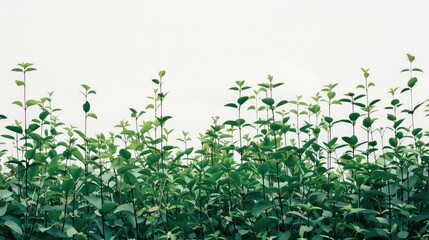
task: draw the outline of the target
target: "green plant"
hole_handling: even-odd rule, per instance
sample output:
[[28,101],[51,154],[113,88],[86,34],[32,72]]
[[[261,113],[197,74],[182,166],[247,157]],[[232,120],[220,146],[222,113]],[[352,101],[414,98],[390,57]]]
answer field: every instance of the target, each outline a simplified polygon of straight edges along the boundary
[[[23,89],[23,100],[12,103],[22,108],[24,115],[22,120],[11,121],[1,136],[11,143],[11,149],[0,150],[3,174],[0,178],[0,239],[288,239],[426,239],[429,234],[429,146],[428,142],[429,131],[421,127],[413,116],[425,102],[414,104],[413,89],[417,82],[413,72],[423,72],[413,67],[414,56],[408,55],[410,77],[402,93],[410,92],[410,106],[405,109],[398,93],[399,87],[391,88],[388,93],[391,98],[384,108],[388,122],[387,126],[375,128],[375,113],[383,103],[382,99],[371,99],[369,90],[375,83],[369,82],[369,69],[362,69],[366,83],[356,88],[363,93],[347,92],[343,98],[337,99],[336,83],[326,85],[307,102],[300,96],[287,100],[276,100],[273,93],[280,96],[282,83],[275,83],[272,76],[255,88],[245,85],[245,81],[236,81],[232,90],[238,93],[236,100],[225,105],[235,109],[238,118],[221,122],[220,117],[212,117],[213,122],[204,133],[199,134],[200,147],[190,146],[191,134],[182,130],[179,147],[170,142],[173,130],[165,127],[171,117],[164,114],[166,92],[163,83],[164,71],[159,71],[150,101],[142,112],[130,107],[130,119],[124,119],[115,126],[114,131],[90,135],[88,120],[97,117],[91,110],[89,96],[96,93],[89,85],[82,84],[84,121],[83,130],[60,121],[57,113],[61,110],[53,107],[53,91],[39,100],[28,100],[27,73],[34,70],[31,64],[22,63],[14,71],[22,73],[25,80],[15,82]],[[39,114],[31,120],[27,108],[39,106]],[[338,115],[333,112],[340,103],[350,110]],[[5,115],[0,115],[1,122],[9,121]],[[246,110],[250,112],[253,119],[247,119]],[[407,126],[406,119],[411,116],[411,123]]]

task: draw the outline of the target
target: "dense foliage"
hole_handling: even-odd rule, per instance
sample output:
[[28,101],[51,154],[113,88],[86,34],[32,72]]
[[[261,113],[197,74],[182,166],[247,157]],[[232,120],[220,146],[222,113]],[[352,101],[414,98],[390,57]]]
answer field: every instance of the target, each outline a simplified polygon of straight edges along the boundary
[[[23,77],[15,82],[23,91],[22,99],[13,103],[23,109],[25,119],[11,123],[1,132],[4,141],[10,142],[11,148],[0,152],[3,173],[0,177],[0,239],[304,239],[424,239],[429,237],[429,146],[427,142],[429,133],[414,122],[415,112],[423,113],[426,102],[413,103],[413,91],[417,82],[416,74],[423,71],[413,67],[414,57],[408,54],[409,67],[402,71],[408,80],[405,87],[390,89],[391,100],[384,109],[377,106],[383,102],[370,96],[370,88],[375,84],[369,80],[369,70],[363,69],[363,84],[339,99],[335,91],[336,84],[328,84],[307,103],[299,96],[293,100],[275,100],[273,91],[283,84],[274,82],[272,76],[255,88],[248,87],[243,80],[230,89],[237,93],[237,99],[225,105],[237,113],[237,118],[220,123],[219,117],[213,117],[213,123],[205,133],[200,135],[201,147],[189,147],[190,135],[184,131],[179,146],[169,145],[171,131],[165,127],[171,117],[163,114],[163,106],[166,95],[163,89],[165,71],[159,72],[158,79],[153,79],[154,91],[145,110],[141,112],[131,108],[131,120],[118,123],[118,133],[107,132],[91,136],[87,134],[88,118],[98,118],[91,110],[90,97],[96,93],[90,86],[82,85],[84,129],[80,130],[61,122],[57,114],[59,110],[52,107],[52,93],[39,100],[27,99],[27,75],[36,69],[30,63],[23,63],[12,70]],[[374,111],[384,110],[389,126],[375,127]],[[350,111],[345,118],[335,119],[334,108],[339,104],[350,106]],[[30,120],[27,114],[28,108],[40,108],[38,116]],[[399,100],[399,94],[411,100],[404,104]],[[340,129],[343,136],[335,136],[332,129]],[[0,115],[0,120],[7,121],[5,115]]]

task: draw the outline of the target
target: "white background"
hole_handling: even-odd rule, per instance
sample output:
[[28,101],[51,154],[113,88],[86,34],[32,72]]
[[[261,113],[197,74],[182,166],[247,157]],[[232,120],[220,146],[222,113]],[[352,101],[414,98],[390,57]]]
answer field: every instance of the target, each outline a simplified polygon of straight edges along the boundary
[[[165,101],[165,115],[173,116],[166,127],[176,129],[174,137],[179,137],[182,129],[188,131],[193,139],[206,130],[212,122],[211,117],[219,115],[222,121],[236,118],[236,112],[223,105],[236,99],[235,93],[227,89],[237,80],[246,80],[247,84],[253,86],[266,80],[268,74],[273,75],[275,81],[285,82],[284,86],[275,91],[276,99],[294,99],[296,95],[303,95],[306,101],[328,83],[339,83],[338,96],[355,89],[356,85],[364,83],[360,67],[370,68],[370,78],[377,86],[371,90],[372,98],[382,98],[381,107],[391,101],[387,91],[396,86],[405,87],[409,75],[399,71],[408,66],[406,54],[410,53],[416,56],[415,66],[429,72],[429,1],[418,1],[366,0],[360,1],[189,1],[136,1],[75,0],[71,1],[47,0],[30,1],[14,0],[1,0],[0,5],[0,112],[9,118],[0,122],[0,127],[14,123],[14,119],[23,119],[23,113],[17,106],[11,105],[12,100],[22,100],[22,88],[15,87],[15,80],[20,79],[20,74],[9,71],[21,62],[33,62],[38,70],[29,74],[28,83],[29,98],[38,99],[45,97],[48,91],[54,91],[53,105],[63,110],[58,114],[63,122],[83,127],[82,96],[79,91],[84,82],[97,91],[97,95],[90,97],[93,112],[98,115],[99,120],[89,120],[89,133],[116,131],[113,126],[122,120],[129,119],[129,107],[144,109],[149,102],[147,98],[154,86],[151,81],[160,70],[166,70],[164,87],[169,93]],[[426,100],[429,96],[429,79],[426,73],[417,75],[419,79],[416,102]],[[37,117],[38,113],[30,111],[30,118]],[[427,123],[422,120],[419,125],[428,128]],[[408,101],[408,94],[400,98]],[[9,133],[2,127],[1,134]]]

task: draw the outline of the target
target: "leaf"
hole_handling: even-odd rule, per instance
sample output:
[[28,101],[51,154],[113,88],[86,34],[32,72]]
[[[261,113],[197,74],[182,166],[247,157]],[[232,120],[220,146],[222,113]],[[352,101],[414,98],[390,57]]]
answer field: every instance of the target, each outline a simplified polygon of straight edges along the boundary
[[62,183],[61,188],[67,195],[73,188],[74,190],[75,180],[73,178],[71,179],[66,180]]
[[68,237],[72,237],[76,234],[78,234],[77,230],[73,227],[69,227],[71,228],[67,229],[66,233]]
[[17,86],[24,86],[25,84],[25,82],[20,80],[16,80],[15,82]]
[[229,103],[224,106],[228,107],[237,108],[239,107],[235,104],[233,103]]
[[364,127],[368,128],[372,125],[372,121],[371,118],[368,117],[364,118],[364,119],[362,123]]
[[47,112],[46,110],[42,112],[39,114],[39,119],[43,121],[44,119],[45,121],[46,117],[50,114],[48,110]]
[[81,84],[81,85],[87,92],[90,88],[91,87],[85,84]]
[[165,75],[166,71],[164,70],[160,71],[159,70],[158,76],[161,78]]
[[110,212],[114,209],[116,208],[117,204],[113,202],[106,202],[102,205],[101,212],[101,213],[106,214]]
[[0,217],[4,216],[6,214],[8,205],[6,202],[0,202]]
[[240,97],[237,101],[237,102],[239,105],[243,105],[249,98],[248,96],[242,96],[244,97]]
[[257,168],[258,173],[262,175],[266,175],[270,168],[269,164],[268,163],[264,163],[260,165]]
[[134,213],[134,210],[132,204],[123,204],[119,206],[118,206],[114,212],[116,215],[116,213],[125,211],[126,212]]
[[254,231],[257,233],[266,231],[267,229],[276,228],[277,228],[278,219],[274,217],[268,217],[266,218],[262,218],[257,221],[254,225]]
[[336,93],[331,91],[330,90],[327,94],[327,95],[330,100],[334,98],[336,95]]
[[137,166],[133,165],[126,165],[121,167],[117,170],[117,174],[122,174],[129,171],[130,170],[138,168]]
[[14,68],[10,71],[18,72],[22,72],[24,71],[20,68]]
[[412,78],[408,81],[407,85],[409,88],[413,88],[416,84],[418,80],[416,79],[418,78],[414,77]]
[[270,129],[274,131],[280,130],[282,127],[282,125],[276,123],[272,123],[271,125],[270,123]]
[[416,58],[412,55],[407,53],[407,57],[409,61],[409,62],[413,62],[415,59]]
[[12,221],[7,221],[3,223],[5,227],[6,226],[7,227],[14,232],[18,233],[20,235],[24,234],[23,233],[23,232],[20,226],[16,223]]
[[96,114],[94,113],[88,113],[88,115],[86,116],[93,118],[94,119],[98,119]]
[[75,157],[79,160],[83,162],[84,160],[84,158],[80,151],[76,149],[75,148],[73,152],[72,150],[72,155]]
[[12,196],[13,193],[7,190],[0,190],[0,199],[3,200],[11,196]]
[[350,137],[342,137],[343,141],[344,141],[350,145],[354,145],[358,143],[358,140],[356,136],[354,135]]
[[354,121],[356,121],[360,116],[360,114],[356,112],[352,113],[349,115],[349,120]]
[[77,181],[82,174],[83,173],[83,169],[81,168],[75,168],[71,170],[70,169],[70,174],[75,181]]
[[253,217],[258,217],[262,212],[267,211],[273,207],[274,207],[272,203],[268,202],[264,201],[266,202],[258,202],[252,209],[252,213]]
[[12,104],[17,105],[21,107],[23,107],[23,105],[21,101],[16,101],[12,102]]
[[401,119],[396,121],[395,122],[393,126],[394,129],[398,128],[402,123],[405,119]]
[[33,100],[31,99],[26,102],[26,106],[28,107],[39,104],[41,102],[37,100]]
[[21,134],[23,133],[23,130],[21,126],[6,126],[6,130],[7,129],[16,133]]
[[[287,100],[284,100],[280,101],[278,104],[277,102],[276,108],[277,108],[288,103],[288,101]],[[312,106],[315,107],[319,105],[317,105]],[[319,108],[320,110],[320,107]]]
[[408,231],[402,231],[398,232],[398,238],[402,239],[406,239],[408,237],[409,233]]
[[124,182],[130,185],[134,185],[138,182],[136,177],[134,176],[135,175],[129,172],[125,172],[123,175]]
[[299,230],[299,234],[301,238],[303,238],[306,232],[310,232],[314,229],[312,228],[314,227],[310,226],[301,225]]
[[90,104],[87,100],[83,105],[83,109],[85,113],[88,113],[90,109]]
[[126,149],[122,149],[119,151],[119,155],[125,159],[128,160],[131,158],[131,153]]
[[25,153],[25,158],[28,160],[33,159],[35,155],[36,152],[35,149],[30,149],[32,150],[27,150]]
[[11,136],[12,135],[2,134],[4,135],[0,135],[3,137],[11,140],[15,140],[15,137]]
[[274,99],[270,98],[266,98],[262,99],[262,102],[271,107],[273,106],[275,102]]
[[229,121],[226,121],[222,124],[227,125],[234,126],[238,126],[238,125],[237,121],[227,120]]
[[101,198],[93,196],[83,196],[91,205],[95,206],[98,210],[101,209],[102,205],[101,204]]
[[8,119],[7,118],[5,115],[1,115],[0,113],[0,120],[4,119]]

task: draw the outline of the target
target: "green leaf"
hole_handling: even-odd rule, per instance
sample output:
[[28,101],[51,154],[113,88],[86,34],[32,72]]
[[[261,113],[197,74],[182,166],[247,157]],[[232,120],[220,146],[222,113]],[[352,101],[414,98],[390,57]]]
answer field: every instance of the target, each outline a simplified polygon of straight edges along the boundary
[[16,80],[15,82],[17,86],[24,86],[25,84],[25,82],[20,80]]
[[303,238],[306,232],[310,232],[314,229],[313,228],[312,226],[307,226],[301,225],[299,230],[299,234],[301,238]]
[[165,75],[166,71],[164,70],[160,71],[159,70],[158,76],[161,78]]
[[39,114],[39,119],[43,121],[44,119],[45,121],[46,117],[50,114],[48,110],[47,112],[46,110],[42,112]]
[[258,173],[262,175],[266,175],[270,168],[269,164],[268,163],[264,163],[260,165],[257,168]]
[[274,99],[270,98],[266,98],[262,99],[262,102],[271,107],[273,106],[275,102]]
[[103,204],[101,209],[101,213],[106,214],[110,212],[114,209],[116,208],[117,204],[113,202],[107,202]]
[[95,206],[98,210],[101,209],[102,205],[101,204],[101,198],[93,196],[83,196],[91,205]]
[[327,94],[327,95],[330,100],[334,98],[336,95],[336,93],[331,91],[330,90]]
[[35,155],[36,152],[35,149],[30,149],[32,150],[27,150],[25,153],[25,158],[28,160],[33,159]]
[[28,107],[39,104],[41,102],[37,100],[33,100],[31,99],[26,102],[26,106]]
[[16,223],[12,221],[6,221],[5,223],[4,221],[4,226],[8,227],[8,228],[14,232],[15,232],[20,235],[24,234],[23,233],[23,232],[20,226]]
[[81,84],[81,85],[87,92],[90,88],[91,87],[85,84]]
[[21,101],[16,101],[12,102],[12,104],[17,105],[21,107],[23,107],[23,105]]
[[125,212],[134,213],[134,210],[132,204],[123,204],[119,206],[118,206],[114,212],[115,214],[119,212]]
[[73,227],[71,227],[67,229],[66,233],[68,237],[72,237],[76,234],[78,234],[78,231]]
[[13,193],[7,190],[0,190],[0,199],[3,200],[11,196],[12,196]]
[[90,110],[90,104],[87,100],[83,105],[83,109],[85,113],[88,113]]
[[364,127],[368,128],[372,125],[372,121],[371,118],[366,117],[366,119],[365,117],[362,123]]
[[409,88],[413,88],[417,82],[418,81],[416,77],[414,77],[410,79],[407,84]]
[[138,168],[137,166],[133,165],[126,165],[121,167],[117,170],[117,174],[122,174],[129,171],[130,170]]
[[270,129],[274,131],[280,130],[282,127],[282,125],[274,123],[270,124]]
[[416,58],[412,55],[407,53],[407,57],[409,61],[409,62],[413,62],[415,59]]
[[237,108],[239,107],[235,104],[233,103],[229,103],[224,106],[228,107]]
[[329,117],[324,117],[324,120],[329,124],[331,124],[333,122],[333,118]]
[[79,179],[83,172],[83,169],[79,167],[80,168],[75,168],[71,170],[70,169],[70,174],[75,181],[77,181]]
[[257,233],[266,231],[268,229],[277,228],[278,219],[274,217],[268,217],[266,218],[262,218],[257,221],[254,226],[254,231]]
[[350,145],[354,145],[358,143],[358,140],[356,136],[354,135],[350,137],[342,137],[343,141],[344,141]]
[[138,182],[136,177],[134,176],[135,175],[129,172],[126,172],[123,174],[124,182],[130,185],[134,185]]
[[62,183],[61,188],[67,195],[73,188],[74,190],[75,180],[73,178],[71,179],[66,180]]
[[86,116],[93,118],[94,119],[98,119],[96,114],[94,113],[88,113],[88,115]]
[[6,130],[7,129],[16,133],[21,134],[23,133],[23,130],[21,126],[6,126]]
[[20,68],[14,68],[10,71],[18,72],[22,72],[24,71]]
[[[288,101],[287,100],[283,100],[279,102],[278,102],[276,106],[276,108],[277,108],[288,103]],[[319,105],[317,105],[312,106],[315,107]]]
[[80,151],[76,149],[75,148],[73,152],[72,150],[72,155],[75,157],[79,160],[83,162],[84,160],[84,158]]
[[398,232],[398,238],[402,239],[406,239],[408,237],[409,233],[408,231],[402,231]]
[[8,205],[6,202],[0,202],[0,217],[4,216],[6,214]]
[[125,159],[128,160],[131,158],[131,153],[126,149],[122,149],[119,151],[119,155]]
[[267,211],[273,207],[274,207],[272,203],[268,202],[264,201],[266,202],[258,202],[252,209],[252,213],[253,217],[255,217],[259,216],[262,212]]
[[356,121],[360,116],[360,114],[356,112],[353,112],[355,113],[351,113],[349,116],[349,119],[352,121]]
[[244,97],[240,97],[237,101],[237,102],[239,105],[243,105],[249,98],[248,96],[242,96]]
[[227,120],[229,121],[226,121],[222,124],[226,125],[235,126],[239,126],[237,122],[238,121]]

